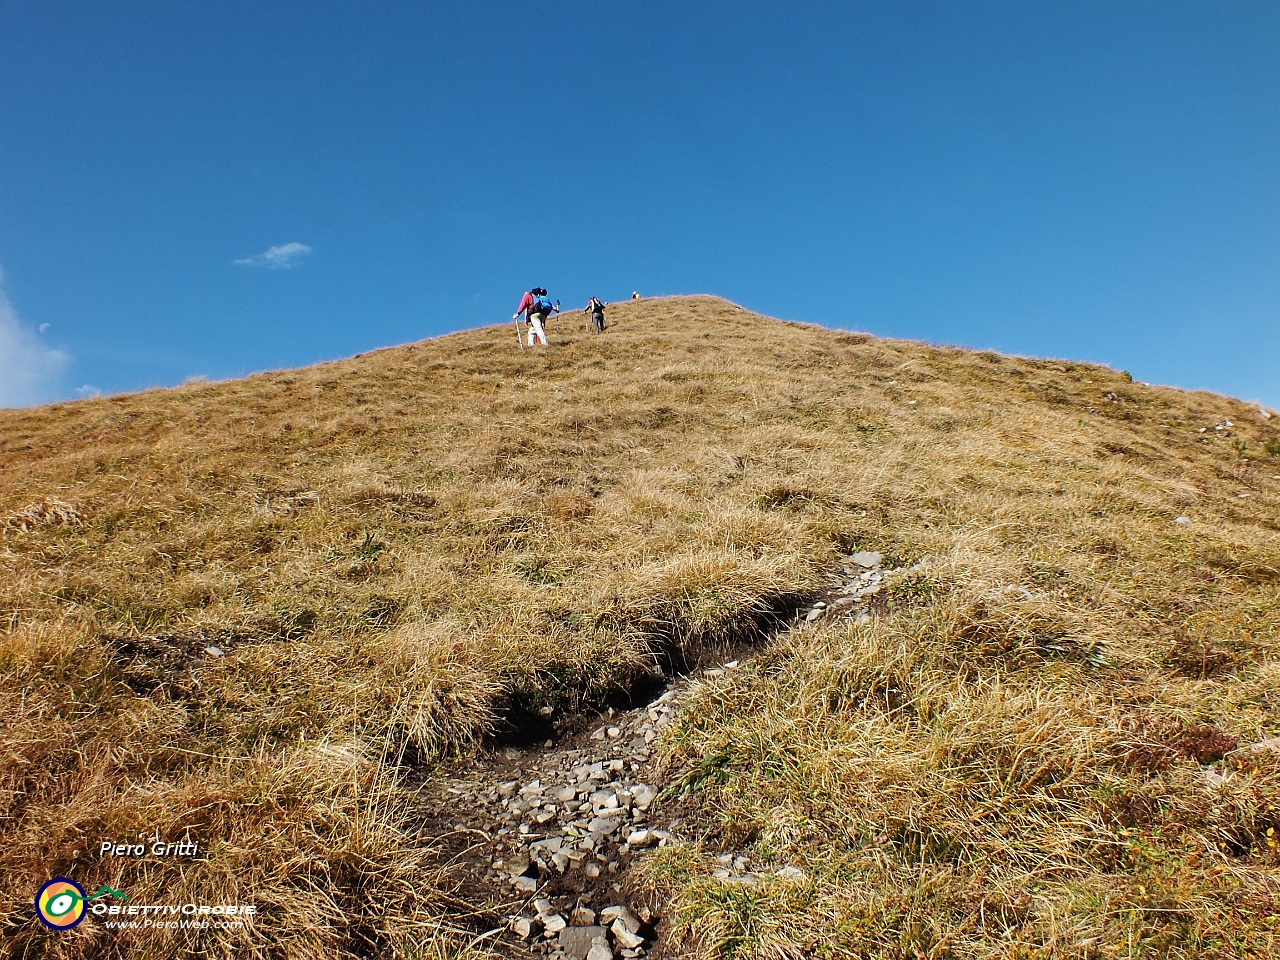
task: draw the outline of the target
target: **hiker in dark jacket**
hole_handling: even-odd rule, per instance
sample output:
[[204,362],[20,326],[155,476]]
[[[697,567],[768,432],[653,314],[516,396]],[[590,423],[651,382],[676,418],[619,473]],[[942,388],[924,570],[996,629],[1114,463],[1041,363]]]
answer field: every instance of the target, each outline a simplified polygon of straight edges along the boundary
[[604,304],[596,297],[592,297],[584,311],[591,313],[591,325],[594,332],[599,333],[603,332],[605,326],[604,319]]

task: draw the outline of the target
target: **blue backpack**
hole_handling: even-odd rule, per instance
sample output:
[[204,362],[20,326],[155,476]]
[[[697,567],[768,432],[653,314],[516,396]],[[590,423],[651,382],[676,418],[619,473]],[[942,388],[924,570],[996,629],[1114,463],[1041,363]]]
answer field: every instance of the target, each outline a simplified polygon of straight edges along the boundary
[[553,304],[547,295],[539,294],[534,296],[533,301],[533,305],[530,312],[532,313],[545,315],[550,314],[553,309]]

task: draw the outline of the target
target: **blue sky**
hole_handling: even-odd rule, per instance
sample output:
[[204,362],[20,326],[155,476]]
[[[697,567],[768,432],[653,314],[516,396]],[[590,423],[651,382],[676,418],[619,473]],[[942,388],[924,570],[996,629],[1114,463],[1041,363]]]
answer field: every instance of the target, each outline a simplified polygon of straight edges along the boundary
[[294,366],[509,318],[525,288],[540,283],[568,305],[642,294],[713,292],[770,315],[929,341],[1111,363],[1146,381],[1209,389],[1280,407],[1280,5],[1273,2],[725,3],[39,3],[0,2],[0,406]]

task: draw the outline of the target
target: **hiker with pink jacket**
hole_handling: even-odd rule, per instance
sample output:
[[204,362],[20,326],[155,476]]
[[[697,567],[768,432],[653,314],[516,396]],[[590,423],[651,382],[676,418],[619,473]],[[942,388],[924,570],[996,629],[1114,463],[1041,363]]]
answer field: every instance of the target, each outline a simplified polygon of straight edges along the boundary
[[513,318],[517,320],[523,312],[530,326],[529,337],[529,347],[539,343],[545,346],[548,342],[543,325],[545,320],[553,311],[558,313],[558,306],[552,303],[545,288],[535,287],[532,291],[525,293]]

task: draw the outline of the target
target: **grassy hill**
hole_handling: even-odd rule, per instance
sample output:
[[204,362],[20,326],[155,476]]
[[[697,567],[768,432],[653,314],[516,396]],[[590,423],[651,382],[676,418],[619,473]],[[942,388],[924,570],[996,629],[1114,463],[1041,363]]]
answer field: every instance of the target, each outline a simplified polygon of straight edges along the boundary
[[[509,723],[547,708],[566,725],[666,667],[759,632],[762,615],[817,596],[849,551],[874,548],[899,567],[872,622],[788,627],[741,669],[707,685],[658,744],[670,777],[666,802],[698,811],[697,830],[643,861],[630,881],[662,902],[668,957],[1234,957],[1274,955],[1280,947],[1280,752],[1249,746],[1280,734],[1280,420],[1232,398],[1141,385],[1113,369],[885,340],[759,317],[715,297],[686,297],[613,305],[603,337],[565,328],[550,350],[517,350],[512,327],[483,328],[293,371],[0,414],[0,941],[13,957],[173,956],[300,957],[483,955],[449,887],[450,865],[415,818],[415,789]],[[242,932],[45,931],[33,919],[31,897],[54,875],[126,890],[134,902],[257,903],[258,921]],[[803,876],[745,889],[712,877],[713,855],[728,848],[801,868]],[[197,840],[199,860],[99,857],[98,841],[144,837]]]

